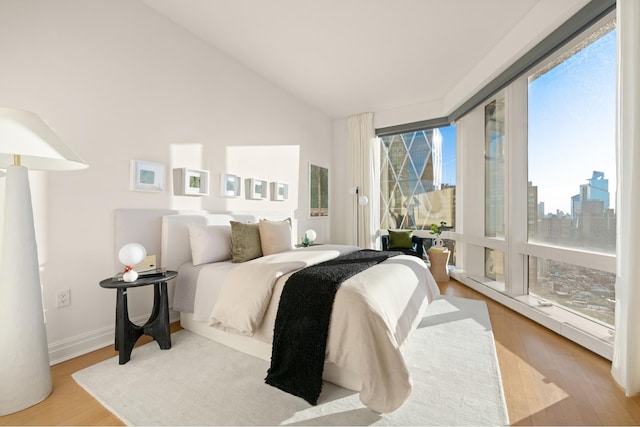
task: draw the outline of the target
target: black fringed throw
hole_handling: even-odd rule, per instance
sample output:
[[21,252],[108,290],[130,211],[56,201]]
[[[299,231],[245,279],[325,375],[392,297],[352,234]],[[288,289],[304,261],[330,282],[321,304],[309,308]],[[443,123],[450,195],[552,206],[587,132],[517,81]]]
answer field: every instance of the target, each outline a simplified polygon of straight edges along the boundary
[[335,295],[338,289],[343,282],[354,275],[393,256],[402,254],[401,252],[365,250],[360,250],[301,270],[293,274],[286,282],[280,300],[275,323],[271,363],[265,382],[284,391],[303,398],[312,405],[316,405],[322,386],[322,378],[329,324]]

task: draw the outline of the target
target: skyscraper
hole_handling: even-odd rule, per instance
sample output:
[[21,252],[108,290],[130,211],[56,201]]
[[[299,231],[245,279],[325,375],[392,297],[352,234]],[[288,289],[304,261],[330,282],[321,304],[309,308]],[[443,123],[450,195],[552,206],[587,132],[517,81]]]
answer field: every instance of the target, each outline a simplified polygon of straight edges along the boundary
[[582,215],[585,202],[590,201],[601,201],[603,204],[603,209],[609,209],[610,197],[608,186],[609,180],[604,178],[604,173],[599,171],[593,171],[591,179],[587,179],[587,184],[580,185],[580,190],[579,194],[572,196],[571,210],[571,214],[574,219]]

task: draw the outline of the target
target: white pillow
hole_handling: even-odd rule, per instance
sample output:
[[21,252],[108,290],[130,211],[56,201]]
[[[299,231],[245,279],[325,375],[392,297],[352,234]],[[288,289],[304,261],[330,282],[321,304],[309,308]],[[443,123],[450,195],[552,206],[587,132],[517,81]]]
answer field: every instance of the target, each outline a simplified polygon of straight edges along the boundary
[[223,261],[231,259],[231,227],[228,225],[204,225],[188,223],[193,265],[195,266],[202,264]]
[[293,249],[291,226],[291,220],[289,218],[283,221],[272,221],[261,219],[258,225],[260,234],[261,246],[263,255],[268,255],[282,252]]

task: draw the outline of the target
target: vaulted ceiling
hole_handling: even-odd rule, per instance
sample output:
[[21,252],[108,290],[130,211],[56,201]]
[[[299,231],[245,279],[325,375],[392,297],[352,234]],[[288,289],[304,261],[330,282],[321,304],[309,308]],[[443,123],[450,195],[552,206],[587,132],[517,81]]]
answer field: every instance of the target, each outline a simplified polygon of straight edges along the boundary
[[427,110],[446,115],[586,4],[585,0],[140,0],[152,8],[269,81],[332,118],[340,118],[366,111],[377,112],[424,105]]

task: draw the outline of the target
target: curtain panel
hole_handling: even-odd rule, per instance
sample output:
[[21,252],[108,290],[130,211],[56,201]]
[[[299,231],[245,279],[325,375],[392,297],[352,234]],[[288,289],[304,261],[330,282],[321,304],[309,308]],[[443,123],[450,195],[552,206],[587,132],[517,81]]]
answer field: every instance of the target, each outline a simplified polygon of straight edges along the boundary
[[349,180],[352,187],[358,187],[359,191],[357,197],[367,197],[368,203],[364,205],[359,205],[355,195],[351,207],[351,215],[354,232],[353,243],[364,248],[373,249],[376,245],[377,230],[379,223],[379,150],[379,141],[375,134],[373,123],[373,113],[361,113],[348,117],[349,163]]
[[640,0],[618,0],[616,9],[618,38],[617,113],[616,152],[617,162],[617,247],[615,326],[614,353],[612,363],[612,375],[628,396],[640,392],[640,309],[640,234],[640,122],[639,118],[640,104]]

